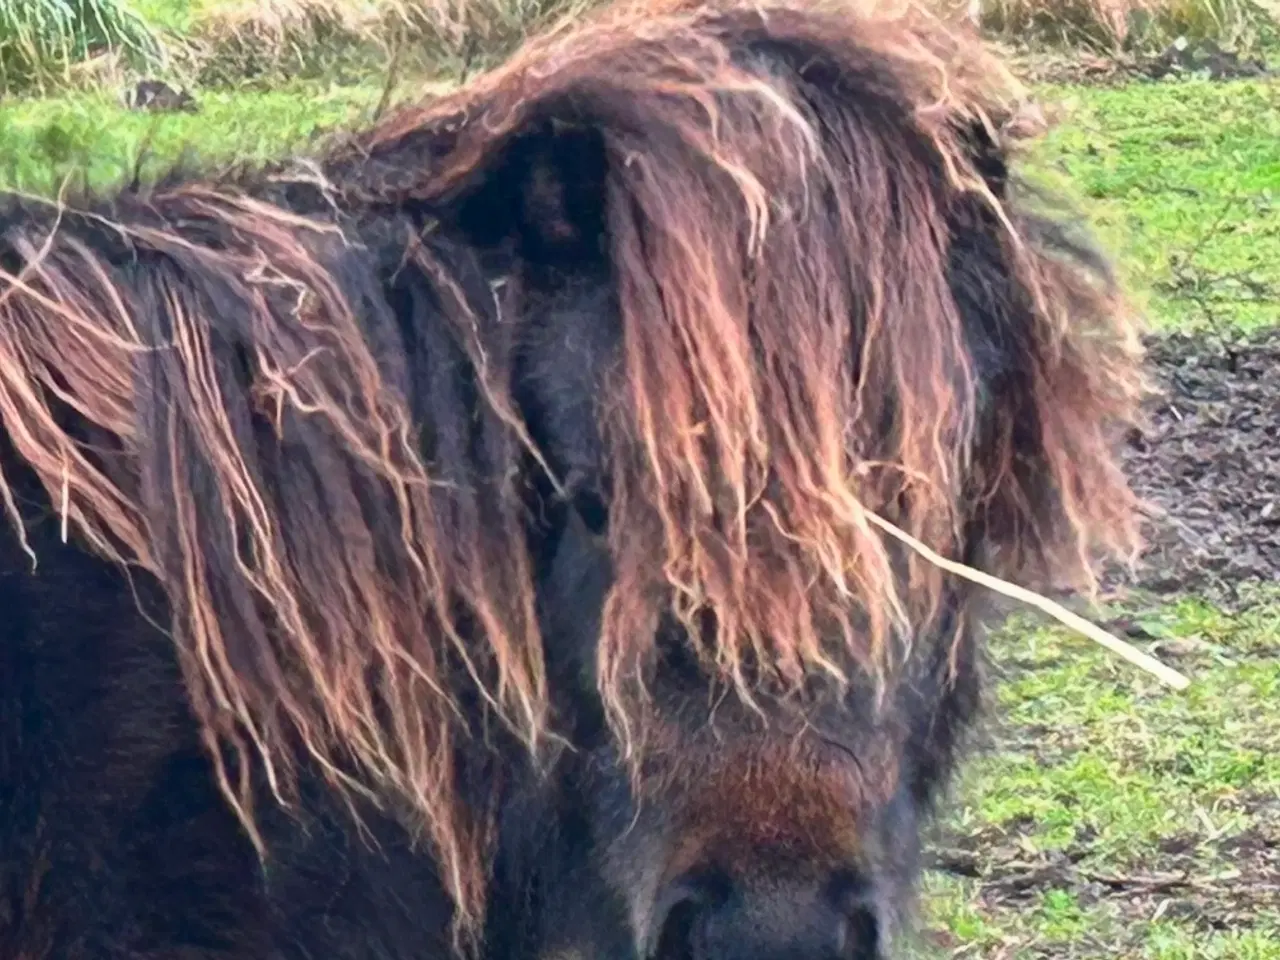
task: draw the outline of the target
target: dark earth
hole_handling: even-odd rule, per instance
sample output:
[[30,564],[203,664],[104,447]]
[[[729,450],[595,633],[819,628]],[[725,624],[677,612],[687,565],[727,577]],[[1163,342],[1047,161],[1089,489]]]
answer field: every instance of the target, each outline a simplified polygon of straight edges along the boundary
[[1038,48],[1019,49],[1006,46],[1004,53],[1014,72],[1029,84],[1054,84],[1096,86],[1121,86],[1139,82],[1167,81],[1174,82],[1186,78],[1200,78],[1218,81],[1274,76],[1277,71],[1262,59],[1223,48],[1210,38],[1188,43],[1184,38],[1157,53],[1141,51],[1089,54],[1076,51],[1049,52]]
[[1126,452],[1127,468],[1136,491],[1154,508],[1147,530],[1149,545],[1131,586],[1158,596],[1191,591],[1229,605],[1254,583],[1280,583],[1280,328],[1272,328],[1249,335],[1173,334],[1151,339],[1148,356],[1158,394],[1149,405],[1149,423],[1130,437]]

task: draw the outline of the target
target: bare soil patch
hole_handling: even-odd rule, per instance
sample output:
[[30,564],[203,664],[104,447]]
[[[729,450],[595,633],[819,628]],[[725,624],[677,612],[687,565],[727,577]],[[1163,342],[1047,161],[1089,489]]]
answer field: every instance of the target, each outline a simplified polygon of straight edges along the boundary
[[1143,81],[1166,81],[1193,77],[1219,81],[1276,76],[1276,71],[1262,58],[1223,48],[1210,39],[1174,44],[1159,53],[1139,52],[1118,52],[1110,55],[1083,50],[1059,51],[1042,49],[1028,50],[1006,50],[1011,68],[1023,81],[1032,84],[1054,84],[1080,86],[1120,86]]
[[1196,592],[1229,602],[1249,583],[1280,583],[1280,328],[1237,335],[1171,334],[1151,340],[1150,357],[1158,394],[1149,407],[1149,424],[1129,437],[1125,458],[1134,489],[1156,510],[1149,528],[1150,544],[1136,577],[1126,578],[1131,586],[1157,595]]

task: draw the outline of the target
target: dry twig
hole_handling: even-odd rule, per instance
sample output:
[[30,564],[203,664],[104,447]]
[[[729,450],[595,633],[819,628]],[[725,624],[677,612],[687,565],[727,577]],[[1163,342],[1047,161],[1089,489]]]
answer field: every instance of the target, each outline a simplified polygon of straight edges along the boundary
[[1064,625],[1150,673],[1164,683],[1179,691],[1187,689],[1190,682],[1185,676],[1121,639],[1079,616],[1049,598],[961,563],[944,558],[917,539],[871,511],[866,511],[867,519],[881,529],[942,569],[1042,611]]

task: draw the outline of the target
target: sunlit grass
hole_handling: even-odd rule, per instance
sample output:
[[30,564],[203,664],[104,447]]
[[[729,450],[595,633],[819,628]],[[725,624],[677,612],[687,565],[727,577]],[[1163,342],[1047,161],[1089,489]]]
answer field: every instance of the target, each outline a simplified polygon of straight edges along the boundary
[[1059,178],[1087,200],[1090,213],[1123,262],[1133,287],[1146,293],[1152,321],[1167,328],[1223,322],[1252,326],[1280,322],[1280,111],[1280,82],[1270,80],[1223,83],[1192,81],[1087,91],[1055,88],[1043,95],[1065,113],[1065,121],[1036,150],[1036,166]]
[[117,99],[105,94],[88,94],[52,99],[24,101],[0,109],[0,187],[51,195],[68,176],[84,179],[93,189],[107,189],[129,178],[143,149],[150,159],[144,169],[163,170],[186,153],[201,167],[214,167],[234,161],[257,162],[308,149],[328,131],[344,129],[369,119],[383,91],[374,85],[328,88],[317,85],[300,85],[295,89],[234,93],[213,91],[201,92],[199,114],[149,114],[126,110]]
[[[966,767],[948,813],[942,844],[970,851],[991,877],[1026,864],[1071,862],[1071,879],[1050,877],[1028,896],[993,894],[977,879],[933,873],[926,886],[931,925],[953,949],[969,946],[983,956],[998,947],[1035,942],[1056,957],[1128,957],[1156,960],[1172,957],[1280,957],[1280,910],[1259,910],[1238,926],[1216,931],[1197,918],[1154,918],[1161,896],[1100,895],[1086,883],[1090,877],[1143,877],[1192,868],[1209,892],[1219,888],[1227,909],[1244,877],[1233,878],[1232,838],[1254,836],[1280,838],[1280,723],[1280,590],[1272,590],[1237,615],[1228,615],[1192,598],[1144,613],[1145,631],[1178,651],[1177,666],[1194,678],[1189,690],[1177,694],[1061,630],[1010,625],[992,640],[991,655],[997,674],[991,746]],[[1194,898],[1194,889],[1169,895]]]

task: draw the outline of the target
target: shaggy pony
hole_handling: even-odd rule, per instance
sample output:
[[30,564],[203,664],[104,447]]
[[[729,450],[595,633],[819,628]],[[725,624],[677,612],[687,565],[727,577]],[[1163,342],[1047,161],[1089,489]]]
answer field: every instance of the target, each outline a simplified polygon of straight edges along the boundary
[[54,205],[10,196],[0,212],[0,489],[12,528],[0,564],[0,951],[22,957],[424,956],[456,946],[499,957],[566,951],[673,956],[879,955],[910,884],[917,821],[949,769],[979,692],[973,597],[867,521],[872,510],[939,553],[1024,582],[1089,586],[1094,560],[1135,551],[1135,508],[1112,449],[1113,432],[1133,415],[1140,386],[1136,334],[1103,261],[1010,181],[1004,126],[1018,103],[977,42],[912,10],[875,13],[789,2],[622,6],[531,43],[501,69],[329,147],[321,158],[212,180],[174,175],[157,186]]

